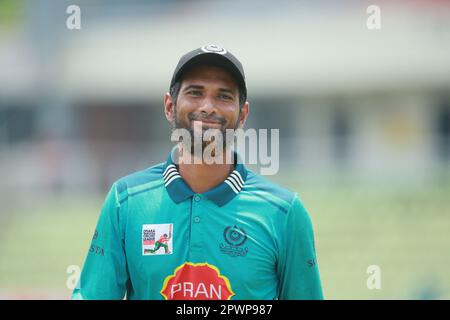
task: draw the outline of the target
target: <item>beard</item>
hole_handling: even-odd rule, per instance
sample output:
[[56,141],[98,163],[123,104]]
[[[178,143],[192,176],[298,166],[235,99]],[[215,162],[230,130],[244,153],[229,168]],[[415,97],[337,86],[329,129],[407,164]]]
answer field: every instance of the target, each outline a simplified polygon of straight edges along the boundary
[[[184,129],[188,131],[190,136],[190,143],[189,145],[183,140],[183,149],[189,151],[191,155],[194,155],[195,150],[201,150],[202,154],[205,149],[212,144],[216,144],[215,148],[224,152],[228,146],[231,146],[234,141],[234,135],[226,135],[227,130],[236,130],[239,124],[238,120],[235,125],[231,124],[227,124],[225,117],[215,116],[203,117],[201,113],[193,112],[187,115],[188,120],[180,119],[175,108],[175,120],[172,126],[172,130],[180,129]],[[215,127],[210,127],[206,124],[201,126],[201,128],[194,126],[194,121],[212,121],[221,125],[219,128]],[[221,141],[215,141],[215,138],[211,139],[209,138],[205,140],[205,133],[211,129],[216,130],[213,138],[216,134],[220,134],[222,138]],[[241,112],[239,111],[239,117]]]

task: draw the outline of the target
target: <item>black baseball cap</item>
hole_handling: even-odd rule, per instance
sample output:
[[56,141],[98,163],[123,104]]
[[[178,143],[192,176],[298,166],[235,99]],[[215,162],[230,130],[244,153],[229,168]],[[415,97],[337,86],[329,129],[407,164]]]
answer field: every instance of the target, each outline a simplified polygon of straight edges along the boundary
[[245,76],[242,64],[233,54],[224,48],[213,44],[209,45],[206,45],[187,53],[181,57],[175,69],[170,85],[170,90],[175,83],[180,79],[184,71],[190,66],[203,63],[216,65],[222,67],[230,72],[234,77],[236,79],[244,97],[245,102],[247,98],[247,90],[245,80]]

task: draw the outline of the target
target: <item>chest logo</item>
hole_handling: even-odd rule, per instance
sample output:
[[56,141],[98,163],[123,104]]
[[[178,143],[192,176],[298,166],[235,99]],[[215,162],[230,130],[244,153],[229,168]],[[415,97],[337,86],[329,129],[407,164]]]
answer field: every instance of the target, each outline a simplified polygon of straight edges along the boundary
[[160,294],[167,300],[229,300],[235,295],[231,289],[231,285],[227,277],[221,275],[218,268],[208,263],[193,263],[187,262],[176,268],[176,269],[173,275],[166,277]]
[[151,255],[167,255],[173,253],[173,224],[144,224],[142,227],[142,253],[144,256]]
[[226,243],[220,243],[220,249],[222,253],[229,255],[232,257],[245,256],[248,252],[248,247],[242,247],[247,240],[247,235],[244,229],[240,227],[234,226],[229,226],[224,229],[223,236]]

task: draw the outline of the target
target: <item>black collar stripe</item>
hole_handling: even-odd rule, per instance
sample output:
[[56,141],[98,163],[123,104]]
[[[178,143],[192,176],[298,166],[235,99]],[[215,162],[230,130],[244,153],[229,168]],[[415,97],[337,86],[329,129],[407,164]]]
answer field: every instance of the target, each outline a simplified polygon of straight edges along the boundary
[[179,174],[177,170],[173,170],[175,171],[170,171],[164,176],[164,180],[166,181],[170,179],[172,177],[177,174]]
[[231,173],[230,177],[231,176],[236,176],[239,180],[242,186],[244,185],[244,182],[239,172],[235,170]]
[[238,178],[240,177],[236,176],[238,175],[232,174],[227,178],[232,179],[238,184],[238,185],[243,186],[244,184],[242,180]]
[[233,176],[229,176],[226,180],[227,180],[233,183],[233,184],[236,188],[237,189],[241,189],[243,185],[234,177]]
[[171,168],[175,168],[176,170],[176,168],[175,164],[171,164],[167,166],[165,170],[166,171]]
[[180,177],[182,176],[179,175],[175,176],[165,183],[166,188],[171,182],[172,182],[177,179],[182,178]]
[[171,164],[173,165],[169,165],[164,172],[163,177],[165,184],[166,187],[173,181],[177,179],[177,178],[181,178],[175,165]]
[[235,187],[238,190],[240,190],[242,187],[239,183],[238,184],[234,178],[228,178],[227,181],[231,182]]
[[164,177],[164,182],[166,183],[171,179],[176,176],[180,176],[178,172],[174,172],[170,173],[165,179]]
[[242,185],[239,180],[236,177],[230,176],[227,179],[228,181],[233,182],[234,185],[240,189],[243,187],[243,183]]
[[240,192],[234,187],[233,183],[228,180],[223,181],[232,189],[234,193],[238,194]]
[[163,174],[164,177],[166,177],[168,173],[173,171],[177,172],[177,167],[176,169],[175,165],[171,165],[167,167]]

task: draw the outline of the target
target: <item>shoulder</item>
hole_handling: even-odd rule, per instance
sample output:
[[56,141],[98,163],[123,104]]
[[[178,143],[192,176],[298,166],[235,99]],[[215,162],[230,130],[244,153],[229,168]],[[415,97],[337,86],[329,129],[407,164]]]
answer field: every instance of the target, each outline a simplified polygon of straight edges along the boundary
[[166,163],[160,163],[143,170],[137,171],[120,178],[114,182],[113,186],[116,190],[116,193],[120,202],[124,199],[138,191],[142,191],[154,188],[163,185],[163,171]]
[[249,170],[247,177],[246,183],[243,189],[247,194],[250,201],[260,208],[265,208],[259,212],[265,216],[271,218],[280,229],[282,234],[289,238],[299,235],[309,237],[312,233],[312,224],[310,216],[297,192],[292,191],[250,171]]
[[250,170],[248,170],[247,178],[245,184],[243,188],[244,193],[246,193],[250,196],[256,201],[262,201],[278,209],[284,213],[288,213],[297,200],[299,201],[297,194],[289,189],[278,184],[273,182],[266,178],[256,174]]

